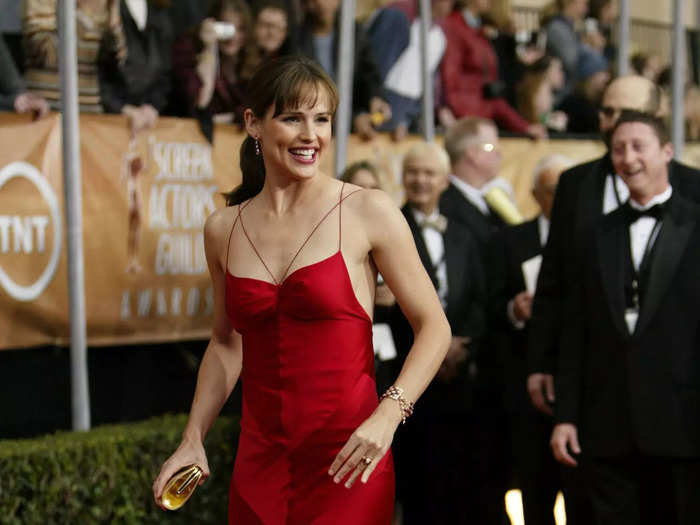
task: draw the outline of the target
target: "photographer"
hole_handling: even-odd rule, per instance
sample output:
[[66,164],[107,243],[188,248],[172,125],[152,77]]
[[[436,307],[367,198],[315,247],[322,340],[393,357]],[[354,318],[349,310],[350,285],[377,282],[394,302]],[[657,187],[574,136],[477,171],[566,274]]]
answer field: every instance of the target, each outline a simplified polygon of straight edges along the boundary
[[180,37],[175,45],[173,54],[177,104],[183,116],[199,118],[205,137],[210,133],[214,122],[242,123],[242,113],[249,78],[254,66],[247,42],[249,38],[251,25],[251,15],[247,4],[240,0],[218,0],[212,5],[208,16],[197,29]]

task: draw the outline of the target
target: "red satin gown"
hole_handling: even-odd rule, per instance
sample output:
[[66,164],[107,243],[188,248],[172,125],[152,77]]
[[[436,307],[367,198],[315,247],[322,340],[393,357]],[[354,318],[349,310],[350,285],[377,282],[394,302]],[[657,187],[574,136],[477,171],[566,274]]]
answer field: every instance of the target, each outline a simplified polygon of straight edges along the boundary
[[[277,283],[227,274],[226,308],[233,326],[242,335],[243,347],[242,388],[243,400],[240,438],[230,490],[229,523],[237,525],[390,525],[394,503],[394,472],[391,451],[382,459],[366,485],[357,480],[350,490],[334,482],[328,471],[336,455],[357,427],[371,414],[378,404],[375,384],[371,321],[355,296],[340,247],[342,200],[342,189],[339,201],[322,219],[303,244],[297,255],[323,221],[338,207],[339,250],[324,260],[299,268]],[[240,205],[232,230],[239,224],[261,263],[275,280],[249,237]]]

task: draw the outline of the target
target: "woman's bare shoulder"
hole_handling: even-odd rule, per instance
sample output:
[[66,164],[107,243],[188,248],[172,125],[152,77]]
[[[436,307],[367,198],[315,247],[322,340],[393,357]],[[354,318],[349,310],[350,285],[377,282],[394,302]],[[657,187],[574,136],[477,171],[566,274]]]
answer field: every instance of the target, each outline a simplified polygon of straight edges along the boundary
[[238,206],[228,206],[223,208],[218,209],[209,216],[206,221],[204,227],[205,238],[209,241],[219,242],[226,239],[232,228],[235,220],[238,214]]
[[400,210],[394,201],[388,193],[382,190],[376,189],[365,189],[355,185],[347,184],[349,188],[344,192],[348,197],[345,201],[350,209],[369,222],[382,218],[389,219],[400,214]]

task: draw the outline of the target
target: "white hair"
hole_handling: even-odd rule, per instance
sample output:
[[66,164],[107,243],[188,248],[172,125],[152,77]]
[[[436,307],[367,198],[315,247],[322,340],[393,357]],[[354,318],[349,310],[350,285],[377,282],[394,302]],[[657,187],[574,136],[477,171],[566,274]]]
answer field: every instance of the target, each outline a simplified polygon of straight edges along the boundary
[[575,165],[575,161],[566,155],[560,154],[552,154],[546,156],[539,160],[534,169],[533,182],[533,190],[538,187],[541,175],[554,169],[558,169],[563,171]]

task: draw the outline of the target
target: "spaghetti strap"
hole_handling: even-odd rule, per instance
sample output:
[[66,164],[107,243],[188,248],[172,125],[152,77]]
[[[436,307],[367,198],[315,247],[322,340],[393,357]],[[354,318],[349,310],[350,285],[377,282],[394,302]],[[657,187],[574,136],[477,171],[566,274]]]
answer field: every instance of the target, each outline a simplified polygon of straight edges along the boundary
[[[341,205],[344,200],[353,194],[362,190],[360,189],[356,190],[343,197],[343,192],[345,183],[343,183],[338,202],[328,210],[315,226],[298,249],[287,266],[280,281],[277,280],[275,276],[267,265],[247,232],[243,218],[242,212],[245,208],[252,200],[247,202],[245,206],[239,206],[239,214],[236,223],[240,217],[241,228],[251,247],[267,272],[272,279],[273,283],[278,286],[285,280],[293,264],[303,249],[316,231],[330,214],[338,207],[340,215]],[[338,251],[340,251],[340,231],[341,227],[339,222],[339,244]],[[230,243],[230,235],[229,240]]]
[[241,216],[241,204],[238,204],[238,212],[233,224],[230,230],[227,242],[227,246],[226,259],[225,270],[228,271],[228,264],[230,248],[230,243],[234,229],[239,220]]

